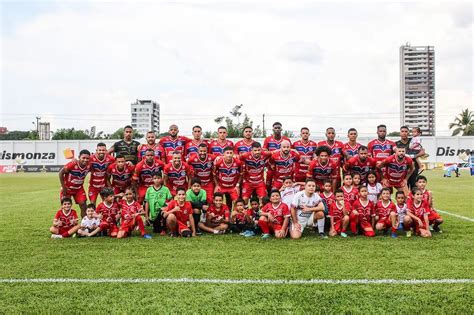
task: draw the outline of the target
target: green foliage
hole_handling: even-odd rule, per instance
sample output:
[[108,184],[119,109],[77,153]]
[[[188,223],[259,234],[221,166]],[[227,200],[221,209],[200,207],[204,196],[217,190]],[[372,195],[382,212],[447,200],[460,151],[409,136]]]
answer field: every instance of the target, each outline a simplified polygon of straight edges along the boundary
[[[123,139],[124,135],[124,128],[119,128],[113,133],[107,136],[107,139]],[[138,131],[134,129],[133,132],[133,138],[135,139],[139,139],[143,137],[143,135],[139,133],[138,132]]]
[[386,135],[389,137],[400,137],[400,133],[399,131],[393,131],[395,132],[390,132],[390,133]]
[[86,131],[80,130],[76,130],[73,128],[64,128],[56,130],[53,135],[52,140],[78,140],[91,139],[90,135],[85,132]]
[[39,139],[38,135],[36,131],[12,131],[5,134],[1,134],[0,136],[0,140],[37,140]]
[[474,119],[473,121],[474,116],[473,112],[466,108],[455,118],[454,122],[450,123],[449,125],[449,129],[454,129],[451,136],[455,136],[460,134],[463,136],[473,136],[474,134]]
[[[220,116],[214,119],[216,123],[224,125],[227,129],[229,139],[230,138],[241,138],[243,135],[243,129],[247,126],[251,126],[253,129],[253,137],[258,138],[263,137],[263,131],[260,127],[260,125],[253,126],[253,122],[246,113],[245,115],[242,111],[243,104],[241,104],[233,107],[231,111],[229,112],[230,116]],[[205,131],[202,135],[206,138],[217,138],[217,131],[212,132],[210,131]],[[244,119],[240,122],[241,115]]]

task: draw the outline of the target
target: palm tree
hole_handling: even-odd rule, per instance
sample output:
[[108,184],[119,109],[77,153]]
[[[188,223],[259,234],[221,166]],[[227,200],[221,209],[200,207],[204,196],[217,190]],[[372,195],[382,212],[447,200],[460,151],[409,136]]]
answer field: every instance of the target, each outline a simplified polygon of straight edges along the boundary
[[461,112],[455,119],[454,122],[453,122],[449,124],[449,129],[451,129],[455,128],[453,131],[452,136],[456,136],[462,132],[462,136],[465,136],[474,135],[474,119],[473,121],[474,116],[473,112],[467,108]]

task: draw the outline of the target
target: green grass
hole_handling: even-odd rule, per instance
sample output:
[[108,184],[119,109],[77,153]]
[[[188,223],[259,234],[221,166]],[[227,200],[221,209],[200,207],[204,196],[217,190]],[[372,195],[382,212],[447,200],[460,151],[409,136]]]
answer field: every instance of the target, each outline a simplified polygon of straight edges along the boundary
[[[372,239],[357,237],[321,240],[312,234],[298,241],[246,239],[236,235],[213,236],[209,235],[192,239],[179,239],[156,236],[150,241],[136,237],[120,240],[107,238],[50,240],[48,229],[58,206],[59,185],[56,174],[2,174],[0,178],[0,223],[0,278],[183,278],[242,279],[419,279],[474,278],[473,267],[474,223],[444,215],[443,234],[437,234],[431,239],[401,237],[397,239],[381,236]],[[136,312],[289,312],[346,312],[365,313],[385,312],[474,313],[474,284],[434,284],[412,285],[404,284],[338,285],[316,284],[308,285],[155,283],[145,284],[72,284],[19,283],[15,284],[0,284],[0,312],[81,312],[90,311],[131,313]],[[441,171],[426,171],[429,181],[429,187],[434,193],[436,208],[473,218],[473,179],[465,171],[460,178],[443,178]]]

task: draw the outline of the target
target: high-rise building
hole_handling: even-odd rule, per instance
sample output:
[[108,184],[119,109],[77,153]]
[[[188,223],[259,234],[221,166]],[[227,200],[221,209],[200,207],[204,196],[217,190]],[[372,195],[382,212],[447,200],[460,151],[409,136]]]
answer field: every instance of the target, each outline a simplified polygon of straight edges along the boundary
[[148,131],[154,131],[157,136],[160,131],[160,124],[159,120],[160,116],[160,104],[151,100],[138,100],[131,104],[131,126],[135,129],[141,134],[145,136]]
[[50,140],[51,138],[50,122],[39,122],[38,131],[39,140]]
[[435,52],[433,46],[412,46],[408,43],[400,47],[400,123],[409,127],[419,127],[425,136],[435,136]]

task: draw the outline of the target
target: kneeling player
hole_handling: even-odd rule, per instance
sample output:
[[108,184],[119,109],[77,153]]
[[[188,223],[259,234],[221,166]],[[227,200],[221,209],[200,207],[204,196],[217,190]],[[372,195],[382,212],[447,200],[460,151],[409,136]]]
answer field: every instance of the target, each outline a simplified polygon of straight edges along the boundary
[[61,209],[57,211],[57,212],[53,220],[53,225],[50,229],[51,234],[52,232],[51,238],[62,238],[69,237],[76,233],[79,230],[80,226],[78,223],[78,217],[76,211],[72,209],[72,199],[68,197],[64,197],[61,201]]
[[270,203],[266,204],[261,210],[260,217],[258,222],[259,226],[263,233],[262,235],[262,239],[270,238],[270,233],[273,232],[276,238],[283,238],[287,235],[289,219],[291,215],[289,209],[287,205],[281,201],[281,196],[279,190],[272,190],[270,197]]
[[166,221],[166,225],[171,237],[177,236],[178,234],[184,237],[196,236],[194,223],[192,206],[190,202],[186,201],[185,189],[180,187],[176,189],[176,200],[170,201],[168,205],[165,209],[163,215]]
[[[359,189],[359,198],[355,201],[353,205],[353,209],[352,213],[358,215],[354,219],[356,221],[351,221],[351,230],[357,231],[357,225],[361,228],[364,235],[368,237],[372,237],[376,235],[372,227],[375,225],[375,220],[374,203],[368,199],[368,188],[365,186],[361,186]],[[353,223],[355,223],[356,227],[352,226]]]
[[335,193],[335,197],[336,201],[329,207],[329,213],[331,224],[329,235],[331,236],[335,236],[339,234],[343,237],[347,237],[346,231],[349,223],[349,214],[352,210],[349,202],[344,199],[344,193],[341,189],[337,189]]
[[142,237],[148,239],[153,238],[146,233],[143,220],[141,216],[144,212],[141,204],[134,200],[134,195],[131,186],[125,190],[125,199],[121,201],[120,205],[121,211],[121,225],[118,233],[116,238],[124,238],[131,235],[132,232],[137,226],[140,231]]
[[390,226],[392,232],[391,236],[396,239],[397,235],[397,212],[395,204],[392,201],[390,195],[390,188],[383,188],[381,192],[381,198],[376,204],[375,210],[376,218],[376,227],[375,225],[376,230],[385,232]]
[[214,194],[214,200],[212,205],[210,205],[206,213],[206,222],[200,222],[198,226],[201,230],[209,233],[220,234],[224,234],[228,227],[230,216],[229,210],[228,206],[224,204],[224,195],[218,192]]
[[422,190],[418,188],[414,188],[412,192],[413,196],[413,199],[410,199],[407,208],[407,214],[405,222],[405,226],[408,228],[414,228],[416,234],[422,237],[431,237],[431,234],[429,230],[429,212],[430,208],[427,202],[423,198],[423,194]]
[[428,219],[429,219],[429,223],[432,227],[435,232],[442,232],[438,225],[440,225],[444,222],[443,220],[436,210],[434,209],[433,202],[432,192],[426,189],[427,182],[427,178],[424,176],[418,176],[416,182],[416,187],[422,190],[424,200],[427,201],[430,208]]

